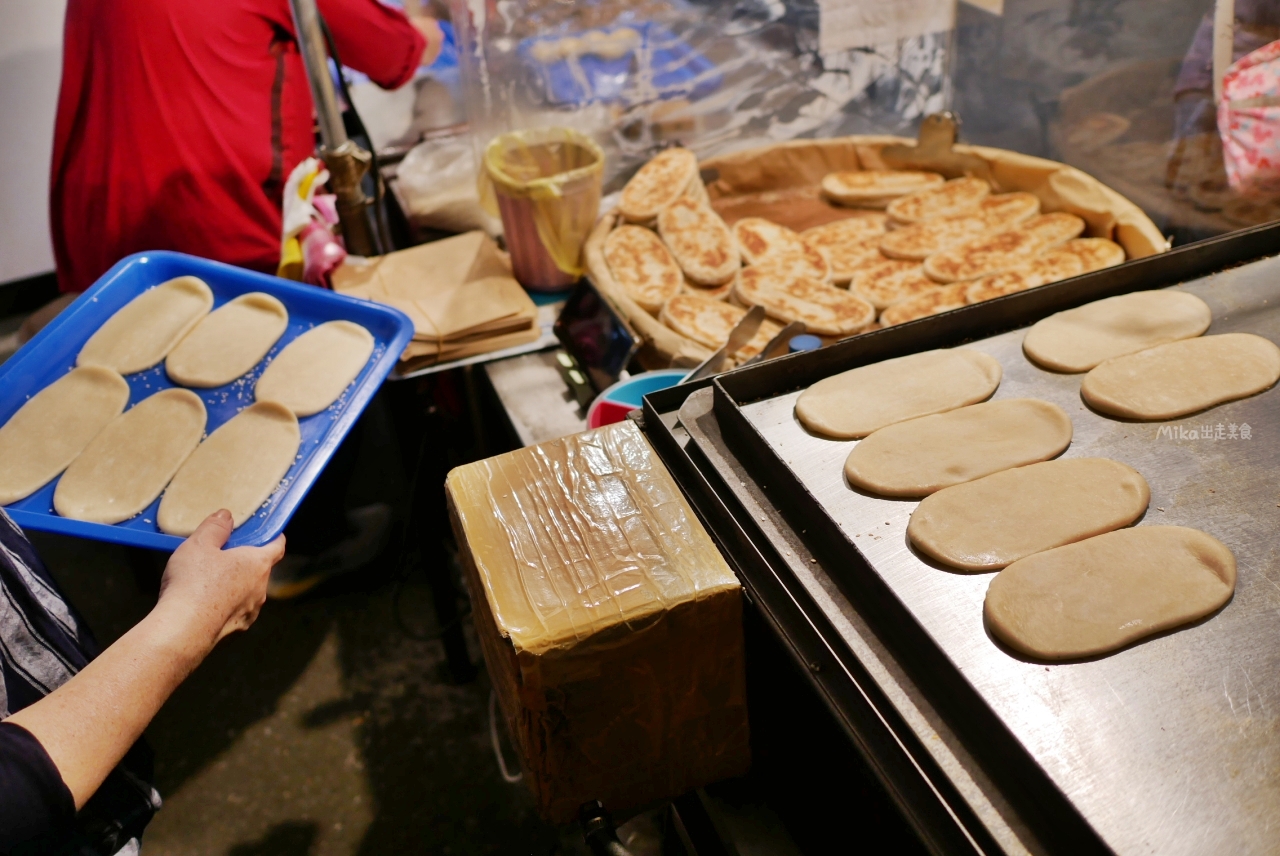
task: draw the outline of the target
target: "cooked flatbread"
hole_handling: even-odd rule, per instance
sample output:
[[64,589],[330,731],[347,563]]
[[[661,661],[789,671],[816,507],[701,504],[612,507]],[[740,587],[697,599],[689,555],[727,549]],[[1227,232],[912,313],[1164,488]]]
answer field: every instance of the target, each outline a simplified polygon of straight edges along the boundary
[[619,199],[618,210],[629,221],[639,223],[650,222],[663,210],[679,198],[698,175],[697,157],[687,149],[671,148],[661,152],[640,168],[624,187]]
[[924,291],[917,296],[893,305],[884,310],[880,318],[882,325],[888,327],[946,312],[967,305],[966,291],[967,283],[954,283]]
[[102,428],[122,413],[130,395],[129,384],[113,370],[98,366],[77,367],[28,399],[0,429],[0,505],[7,505],[22,499],[37,491],[60,473],[79,455]]
[[1010,268],[1080,234],[1086,225],[1081,218],[1064,211],[1031,218],[1020,225],[970,240],[934,254],[925,260],[925,272],[939,282],[954,282],[975,279],[981,276]]
[[829,265],[832,281],[841,284],[847,283],[855,273],[866,265],[882,260],[885,256],[879,251],[880,234],[875,234],[861,238],[844,238],[835,228],[826,232],[827,226],[804,232],[806,242],[823,254]]
[[[682,294],[670,299],[662,309],[660,316],[662,323],[674,331],[711,349],[718,349],[726,343],[733,328],[745,314],[746,310],[719,300],[694,295]],[[737,357],[746,358],[759,352],[781,328],[775,323],[766,321],[751,341],[737,352]]]
[[189,390],[173,388],[163,390],[145,399],[107,424],[67,468],[54,491],[54,509],[63,517],[99,523],[113,524],[127,520],[145,509],[156,499],[200,441],[206,425],[206,410],[201,399]]
[[777,266],[785,266],[797,275],[826,281],[830,275],[830,269],[825,257],[815,248],[809,245],[793,230],[762,218],[748,217],[735,222],[733,230],[743,261],[748,264],[769,262]]
[[984,603],[984,619],[993,636],[1019,653],[1043,660],[1063,660],[1094,656],[1116,650],[1141,638],[1209,616],[1229,601],[1235,589],[1237,574],[1236,558],[1224,544],[1202,531],[1178,526],[1141,526],[1108,533],[1036,554],[1009,565],[991,581]]
[[1011,399],[970,405],[944,413],[920,417],[881,428],[859,442],[846,460],[844,473],[852,486],[881,496],[918,497],[1011,468],[1048,460],[1062,453],[1070,444],[1074,428],[1068,415],[1057,405],[1034,399]]
[[948,566],[971,571],[995,571],[1030,555],[1127,526],[1143,515],[1151,495],[1146,481],[1136,470],[1122,463],[1105,458],[1074,458],[1048,461],[1010,469],[940,490],[924,499],[912,514],[906,531],[912,544],[925,555]]
[[1080,254],[1069,251],[1063,245],[1005,271],[985,276],[968,283],[964,291],[967,303],[977,303],[1069,278],[1085,272],[1085,265]]
[[184,537],[190,536],[205,518],[220,509],[231,512],[234,528],[243,525],[273,493],[294,463],[301,439],[298,422],[291,410],[276,402],[257,402],[231,418],[206,438],[185,461],[164,493],[157,512],[157,525],[163,532]]
[[691,295],[716,300],[727,300],[730,296],[736,283],[736,276],[725,283],[717,286],[703,286],[685,279],[682,283],[679,294]]
[[996,391],[1002,376],[1002,367],[997,360],[981,352],[958,348],[926,351],[853,369],[819,381],[799,396],[795,406],[795,416],[810,431],[836,439],[854,439],[864,437],[885,426],[926,415],[945,412],[986,400]]
[[990,194],[990,186],[985,180],[971,177],[952,179],[939,187],[916,192],[896,199],[887,206],[886,213],[899,223],[911,224],[972,211]]
[[1125,250],[1118,244],[1106,238],[1076,238],[1063,244],[1059,249],[1077,255],[1083,264],[1083,273],[1091,272],[1120,264],[1126,260]]
[[630,225],[623,225],[609,233],[604,246],[604,258],[614,279],[625,293],[646,311],[656,315],[664,303],[678,292],[684,280],[682,271],[666,247],[656,234],[646,228]]
[[892,201],[907,194],[943,186],[945,179],[937,173],[922,171],[862,170],[856,171],[833,172],[825,176],[821,184],[822,191],[829,199],[840,204],[859,207],[882,208]]
[[97,365],[112,369],[122,375],[140,372],[157,364],[209,313],[214,301],[212,291],[203,281],[193,276],[180,276],[148,290],[134,298],[110,317],[86,342],[77,356],[77,366]]
[[186,337],[170,352],[165,361],[165,371],[175,382],[188,387],[211,388],[225,385],[250,371],[270,350],[287,328],[289,317],[286,307],[276,298],[263,292],[252,292],[238,296],[202,318]]
[[939,288],[939,284],[924,275],[921,263],[892,259],[885,259],[879,262],[868,265],[854,275],[849,286],[850,291],[865,299],[878,309],[881,310]]
[[881,241],[881,251],[889,257],[922,261],[933,254],[983,235],[1021,224],[1039,212],[1039,199],[1032,194],[1019,192],[988,197],[968,212],[934,219],[901,228],[888,233]]
[[769,315],[784,322],[803,321],[809,333],[831,336],[847,336],[860,331],[875,320],[876,311],[869,303],[853,294],[818,280],[796,275],[788,269],[774,269],[768,262],[744,268],[738,278],[733,294],[745,306],[762,305]]
[[1251,396],[1270,388],[1280,379],[1280,347],[1260,336],[1243,333],[1229,333],[1176,341],[1105,361],[1086,374],[1081,385],[1081,396],[1094,409],[1112,417],[1149,421],[1166,420],[1198,412],[1222,403]]
[[1023,350],[1029,359],[1044,368],[1060,372],[1085,372],[1107,360],[1170,342],[1199,336],[1210,326],[1212,315],[1208,305],[1198,297],[1181,291],[1155,290],[1136,292],[1092,302],[1078,308],[1057,313],[1034,324],[1024,339]]
[[809,245],[821,249],[826,247],[846,244],[852,242],[860,242],[868,238],[882,235],[887,231],[888,219],[887,215],[877,212],[865,212],[855,216],[851,216],[805,230],[799,236]]
[[719,285],[731,280],[741,264],[737,243],[732,233],[718,214],[709,207],[689,198],[680,198],[665,209],[658,215],[658,232],[687,277],[699,285]]

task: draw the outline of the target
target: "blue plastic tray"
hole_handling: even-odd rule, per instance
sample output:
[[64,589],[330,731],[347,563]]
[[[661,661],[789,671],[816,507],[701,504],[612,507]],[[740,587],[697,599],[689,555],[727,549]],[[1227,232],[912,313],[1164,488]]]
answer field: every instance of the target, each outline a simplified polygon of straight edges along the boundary
[[[179,275],[195,275],[208,283],[214,295],[216,308],[236,296],[253,291],[267,292],[283,302],[289,313],[289,327],[269,353],[250,373],[223,387],[191,390],[202,398],[208,413],[206,433],[210,433],[254,401],[253,388],[267,362],[294,338],[318,324],[337,319],[349,320],[366,327],[375,338],[374,353],[355,381],[329,409],[300,420],[301,444],[297,459],[278,489],[255,515],[232,533],[228,546],[261,545],[275,539],[392,368],[415,331],[411,319],[391,307],[211,261],[172,252],[148,252],[124,258],[0,368],[0,424],[4,423],[33,395],[71,370],[82,345],[111,315],[143,291]],[[83,522],[58,516],[51,505],[56,479],[32,495],[5,508],[9,515],[22,527],[153,549],[174,550],[183,539],[160,532],[155,523],[159,499],[133,519],[114,525]],[[160,363],[157,367],[125,377],[131,388],[130,407],[158,391],[175,386]]]
[[[533,47],[541,41],[557,41],[569,34],[560,34],[526,39],[519,44],[518,51],[526,63],[541,79],[550,103],[579,105],[594,102],[617,102],[625,99],[629,82],[635,73],[632,68],[635,50],[615,60],[589,54],[576,58],[581,75],[565,60],[547,64],[533,59]],[[723,76],[713,73],[715,64],[665,27],[650,22],[625,25],[639,32],[643,43],[651,47],[651,80],[659,98],[664,100],[679,97],[695,100],[719,89]],[[608,34],[624,25],[599,28]]]

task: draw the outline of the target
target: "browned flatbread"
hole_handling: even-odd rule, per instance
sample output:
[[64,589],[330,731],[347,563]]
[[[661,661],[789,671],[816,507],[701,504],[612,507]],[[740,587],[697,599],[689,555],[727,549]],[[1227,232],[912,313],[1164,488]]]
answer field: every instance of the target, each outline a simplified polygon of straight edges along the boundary
[[746,306],[762,305],[770,316],[784,322],[803,321],[809,333],[832,336],[846,336],[858,332],[874,321],[876,313],[871,304],[851,293],[814,279],[794,276],[785,271],[778,271],[767,263],[746,267],[739,276],[733,295]]
[[688,278],[701,285],[719,285],[731,280],[741,264],[736,241],[732,233],[715,211],[691,198],[680,198],[664,209],[658,216],[658,233]]
[[664,303],[678,292],[684,280],[682,271],[662,241],[649,229],[631,225],[624,225],[609,233],[604,246],[604,257],[615,280],[625,293],[646,311],[656,315]]
[[619,198],[618,210],[628,221],[641,223],[650,222],[663,210],[683,194],[698,174],[697,157],[687,149],[671,148],[659,153],[647,163],[628,181]]
[[886,213],[899,223],[912,224],[943,217],[970,212],[990,195],[990,186],[985,180],[971,177],[952,179],[939,187],[916,192],[896,199],[887,206]]
[[687,278],[683,280],[679,294],[684,294],[703,297],[716,300],[725,300],[730,296],[736,282],[736,277],[725,283],[717,286],[704,286],[694,283]]
[[748,217],[737,221],[732,228],[743,259],[747,264],[755,264],[767,261],[780,265],[785,265],[798,274],[826,281],[830,275],[830,269],[825,257],[816,249],[810,246],[793,230],[760,217]]
[[950,285],[942,286],[887,308],[881,315],[879,321],[885,327],[893,326],[959,308],[967,304],[965,292],[968,283],[956,283]]
[[1063,243],[1081,233],[1085,225],[1083,219],[1068,213],[1058,212],[1033,218],[1018,226],[975,238],[932,255],[925,260],[924,267],[925,273],[937,281],[946,283],[970,280],[1013,267],[1039,254],[1050,247]]
[[1085,272],[1085,267],[1079,255],[1070,251],[1064,245],[1007,270],[979,278],[967,284],[965,295],[968,303],[975,303],[1014,293],[1072,277]]
[[936,218],[892,231],[885,235],[880,244],[881,251],[888,257],[922,261],[931,255],[983,235],[1017,225],[1036,215],[1039,210],[1039,199],[1032,194],[1018,192],[986,197],[968,213]]
[[857,171],[833,172],[824,177],[821,186],[823,193],[834,202],[845,205],[874,208],[883,208],[890,202],[907,194],[942,186],[944,182],[943,177],[936,173],[923,171],[863,170]]
[[880,310],[940,287],[923,273],[922,265],[918,262],[890,259],[886,259],[878,263],[869,265],[854,275],[848,288]]
[[839,284],[847,283],[856,271],[868,264],[879,261],[883,257],[879,249],[879,243],[884,231],[887,218],[883,215],[849,218],[807,230],[801,236],[806,243],[823,254],[829,265],[832,281]]
[[1125,250],[1118,244],[1105,238],[1076,238],[1063,244],[1060,249],[1078,256],[1083,264],[1083,272],[1090,272],[1121,264],[1126,260]]
[[[733,328],[745,314],[746,310],[723,301],[696,295],[681,294],[673,297],[662,307],[659,317],[662,323],[674,331],[711,349],[717,349],[725,344]],[[766,322],[753,339],[741,348],[735,355],[744,359],[759,353],[768,342],[781,328],[776,323]]]

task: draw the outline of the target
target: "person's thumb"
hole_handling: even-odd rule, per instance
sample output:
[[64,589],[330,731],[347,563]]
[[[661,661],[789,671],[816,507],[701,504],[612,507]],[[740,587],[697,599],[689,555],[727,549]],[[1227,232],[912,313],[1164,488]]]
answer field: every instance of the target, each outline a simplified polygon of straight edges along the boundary
[[216,550],[221,549],[228,539],[234,527],[232,515],[225,509],[219,509],[204,520],[191,535],[191,540],[203,546]]

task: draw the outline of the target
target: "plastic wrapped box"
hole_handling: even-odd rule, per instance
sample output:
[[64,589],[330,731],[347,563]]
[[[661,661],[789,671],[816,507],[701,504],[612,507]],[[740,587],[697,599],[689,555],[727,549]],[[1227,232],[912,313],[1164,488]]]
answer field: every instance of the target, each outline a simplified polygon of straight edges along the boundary
[[525,775],[542,814],[556,823],[572,819],[583,802],[599,798],[611,811],[624,810],[745,772],[749,764],[740,585],[673,481],[635,425],[628,421],[460,467],[450,472],[446,487],[451,517],[464,562],[484,657]]

